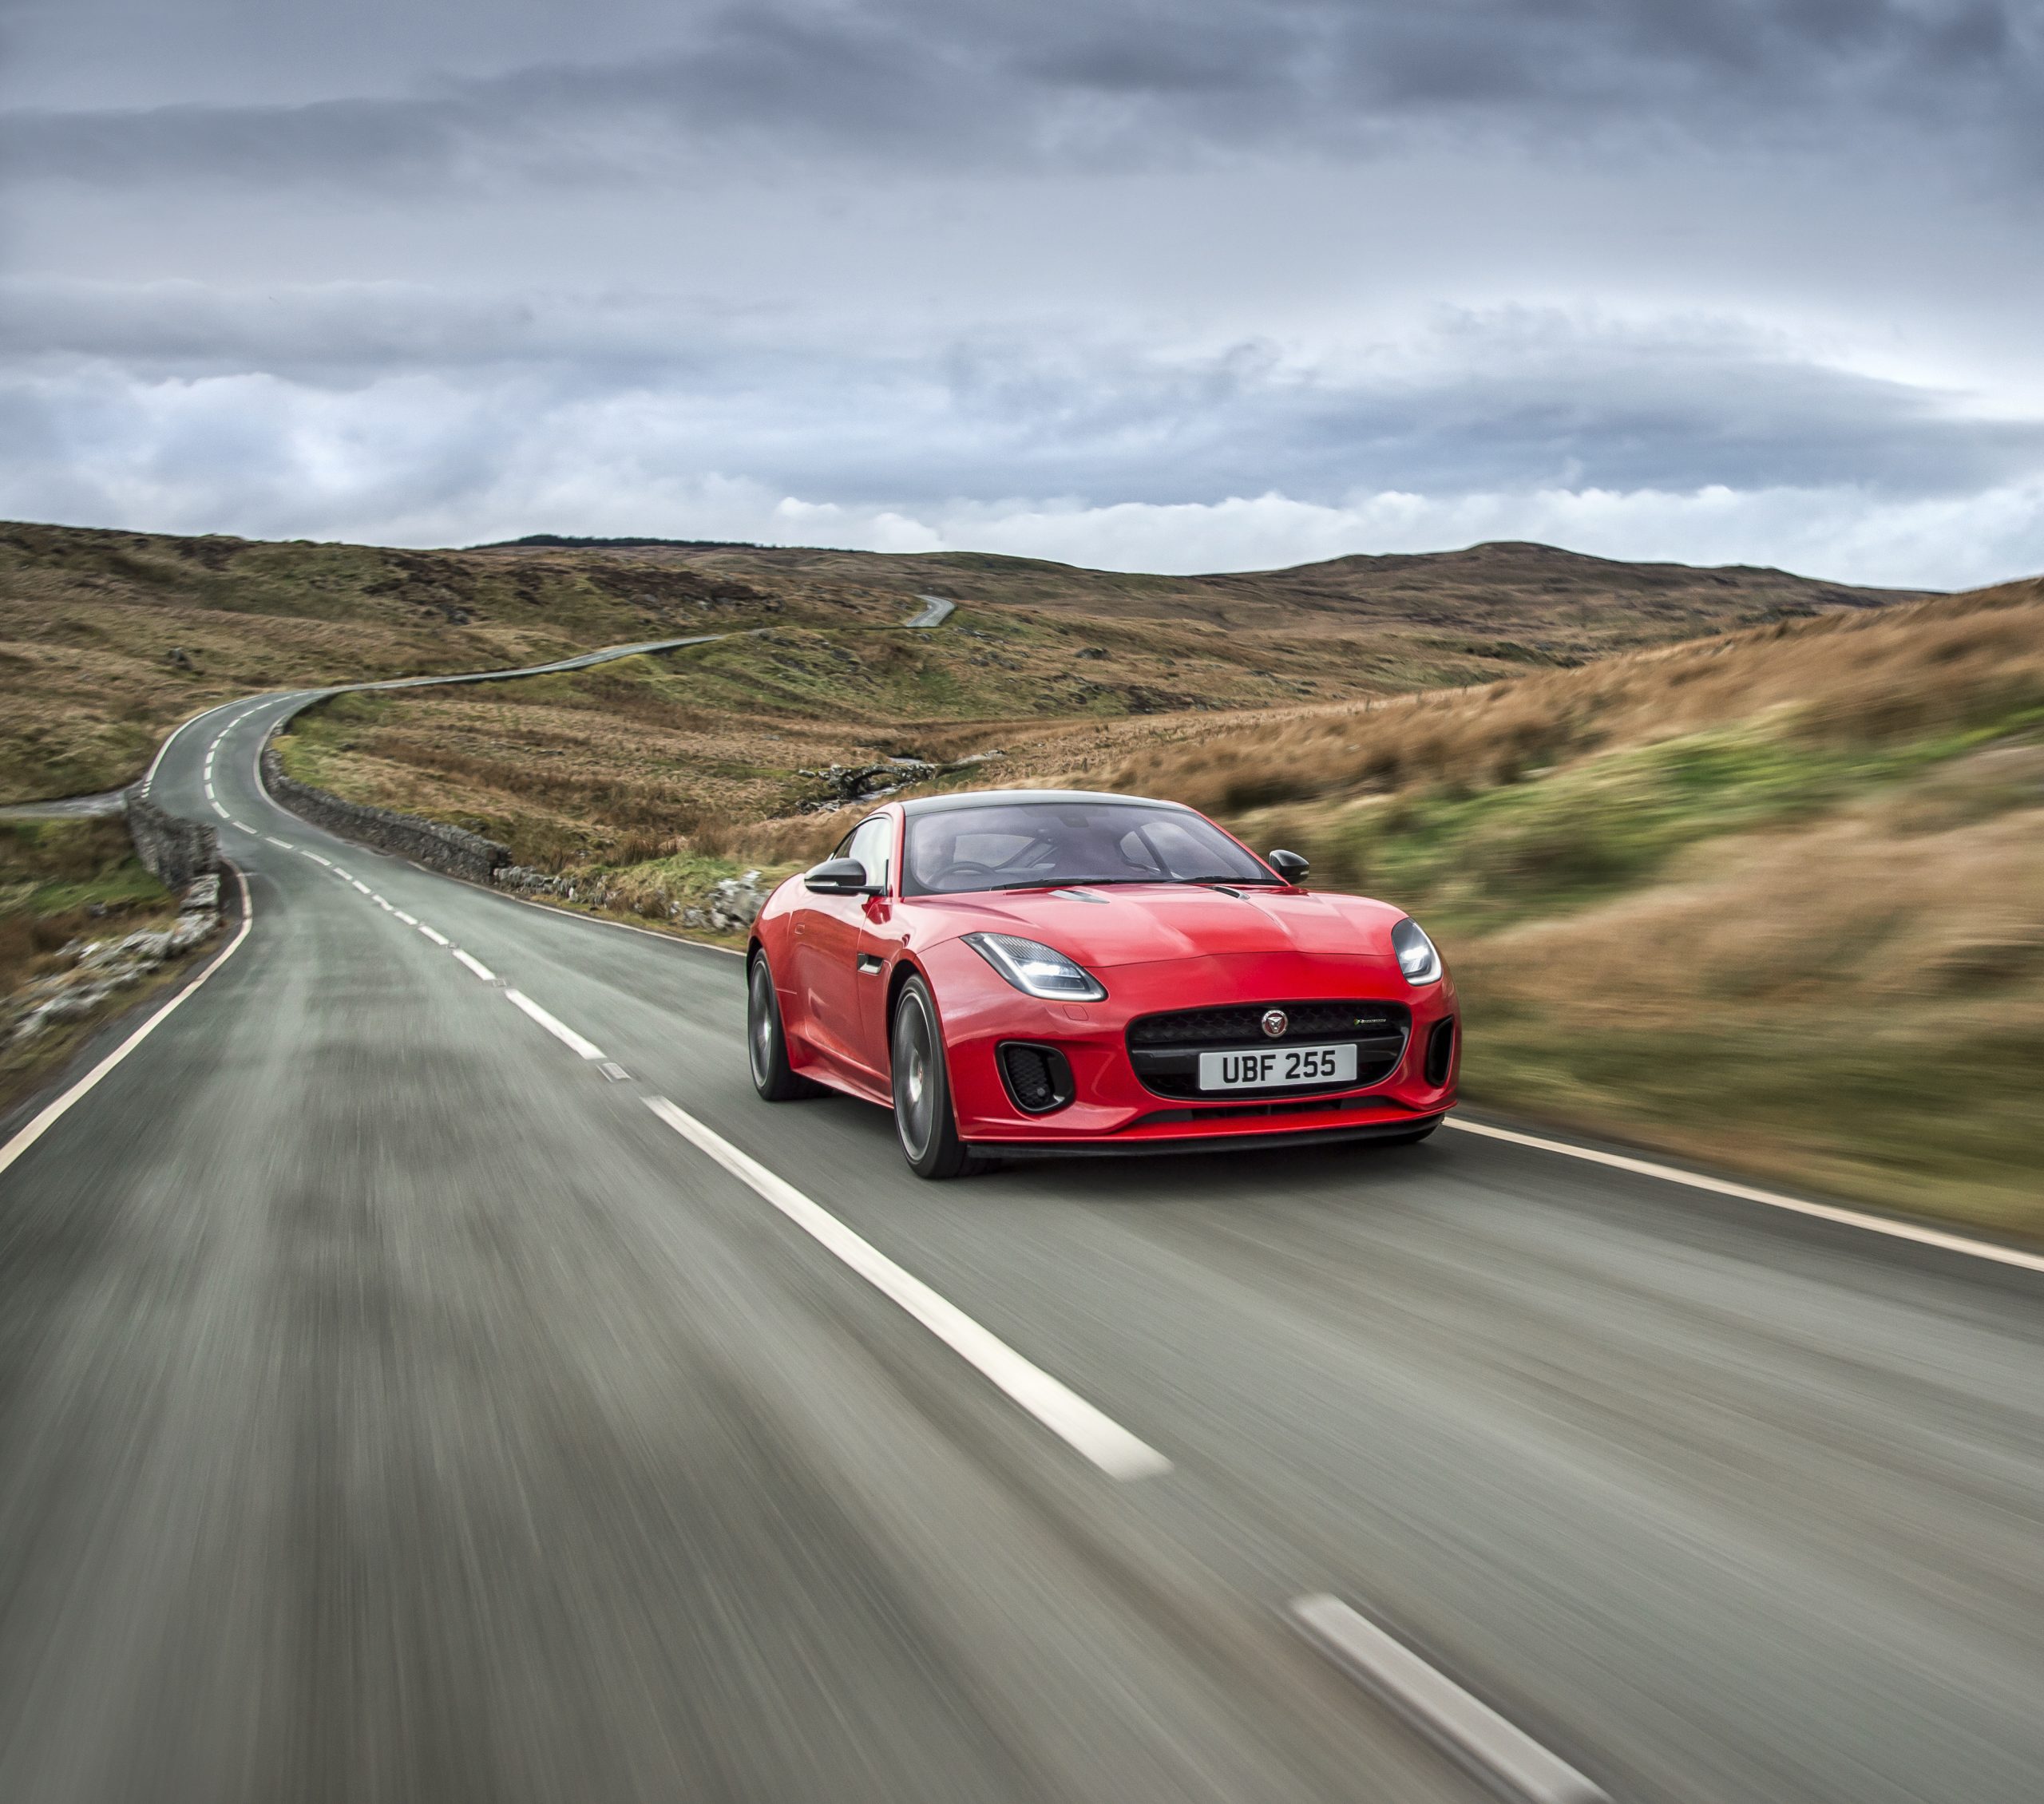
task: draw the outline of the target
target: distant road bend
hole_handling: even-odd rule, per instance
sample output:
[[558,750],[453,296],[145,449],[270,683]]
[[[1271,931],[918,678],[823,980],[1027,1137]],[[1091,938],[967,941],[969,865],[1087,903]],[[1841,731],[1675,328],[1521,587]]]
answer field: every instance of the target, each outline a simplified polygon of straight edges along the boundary
[[711,1800],[1474,1804],[1492,1791],[1670,1804],[2034,1804],[2044,1788],[2044,1278],[2038,1272],[1474,1132],[1415,1147],[1021,1166],[950,1187],[910,1179],[881,1113],[845,1100],[766,1109],[750,1092],[738,959],[470,888],[329,837],[267,800],[256,754],[300,691],[216,708],[174,736],[151,777],[163,806],[219,822],[253,904],[247,940],[151,1034],[0,1168],[0,1798],[34,1802]]

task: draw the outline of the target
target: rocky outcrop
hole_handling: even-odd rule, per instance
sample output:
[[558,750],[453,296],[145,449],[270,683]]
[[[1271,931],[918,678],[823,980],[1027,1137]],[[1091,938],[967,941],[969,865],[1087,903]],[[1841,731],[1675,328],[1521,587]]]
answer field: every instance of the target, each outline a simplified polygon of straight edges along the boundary
[[127,793],[124,807],[130,837],[141,861],[168,890],[184,890],[200,877],[216,870],[218,864],[218,837],[214,828],[169,814],[133,789]]
[[854,803],[876,801],[945,773],[957,771],[1005,756],[1004,750],[995,749],[945,764],[913,756],[890,757],[868,765],[853,766],[834,764],[819,769],[802,769],[797,774],[821,781],[827,790],[826,795],[801,805],[799,813],[829,814]]
[[60,950],[57,957],[69,961],[68,967],[36,979],[6,999],[6,1038],[10,1042],[23,1042],[61,1023],[85,1019],[117,993],[132,988],[169,961],[181,958],[211,939],[220,926],[220,876],[210,872],[193,880],[187,887],[176,922],[168,929],[134,932],[116,939],[74,940]]
[[262,754],[263,779],[272,797],[294,813],[339,836],[469,881],[489,884],[497,871],[512,864],[512,854],[503,845],[467,830],[391,810],[355,803],[288,777],[274,747],[266,746]]
[[722,880],[713,887],[703,905],[683,907],[679,917],[683,926],[720,932],[735,932],[750,926],[759,913],[771,892],[759,888],[759,871],[749,870],[739,877]]

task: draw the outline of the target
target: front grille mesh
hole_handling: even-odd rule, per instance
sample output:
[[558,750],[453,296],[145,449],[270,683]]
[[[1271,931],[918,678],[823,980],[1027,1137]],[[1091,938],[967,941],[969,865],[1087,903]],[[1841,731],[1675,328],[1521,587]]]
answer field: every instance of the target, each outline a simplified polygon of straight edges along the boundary
[[1288,1016],[1289,1027],[1275,1043],[1354,1038],[1381,1032],[1404,1032],[1409,1015],[1402,1005],[1373,1002],[1312,1001],[1299,1003],[1262,1003],[1181,1011],[1142,1017],[1130,1024],[1127,1035],[1130,1047],[1199,1046],[1205,1047],[1271,1043],[1260,1024],[1267,1009],[1279,1008]]
[[[1246,1004],[1173,1011],[1140,1017],[1129,1024],[1126,1036],[1131,1062],[1140,1082],[1155,1094],[1175,1098],[1246,1101],[1259,1097],[1299,1098],[1369,1086],[1387,1079],[1399,1066],[1410,1030],[1410,1011],[1400,1003],[1361,1000],[1315,1000]],[[1358,1072],[1353,1082],[1325,1085],[1272,1086],[1258,1090],[1206,1093],[1198,1087],[1198,1057],[1202,1051],[1345,1041],[1357,1045]],[[1275,1007],[1287,1015],[1287,1030],[1279,1036],[1266,1035],[1261,1026],[1265,1013]]]

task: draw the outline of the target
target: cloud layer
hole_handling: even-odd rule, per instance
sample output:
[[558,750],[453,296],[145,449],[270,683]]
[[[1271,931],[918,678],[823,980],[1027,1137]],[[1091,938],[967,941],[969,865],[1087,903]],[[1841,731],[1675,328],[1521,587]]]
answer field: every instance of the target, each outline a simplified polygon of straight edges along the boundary
[[1981,0],[1463,0],[1427,9],[1364,0],[999,6],[901,0],[729,6],[393,5],[352,38],[220,0],[176,22],[119,0],[79,0],[25,19],[0,130],[10,276],[0,287],[0,512],[184,529],[457,541],[538,529],[967,545],[1176,569],[1527,536],[1630,555],[1789,563],[1864,580],[1954,584],[2044,565],[2044,362],[2024,301],[2044,287],[2044,97],[2036,14]]

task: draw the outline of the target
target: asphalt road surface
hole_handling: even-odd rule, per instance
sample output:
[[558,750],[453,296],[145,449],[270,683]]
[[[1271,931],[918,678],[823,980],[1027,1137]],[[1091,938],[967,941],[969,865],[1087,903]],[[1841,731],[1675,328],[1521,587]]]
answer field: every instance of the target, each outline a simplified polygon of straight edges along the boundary
[[[247,942],[0,1177],[0,1799],[276,1804],[276,1800],[1245,1801],[1475,1801],[1476,1782],[1289,1628],[1285,1606],[1313,1592],[1351,1601],[1620,1803],[2036,1804],[2044,1781],[2044,1277],[1523,1147],[1448,1131],[1421,1147],[1019,1166],[945,1187],[908,1177],[881,1113],[847,1100],[766,1107],[747,1081],[738,959],[480,892],[328,838],[268,803],[252,769],[275,699],[216,711],[175,740],[154,780],[160,803],[221,824],[254,905]],[[1161,1462],[1118,1478],[967,1358],[744,1177],[744,1156]]]

